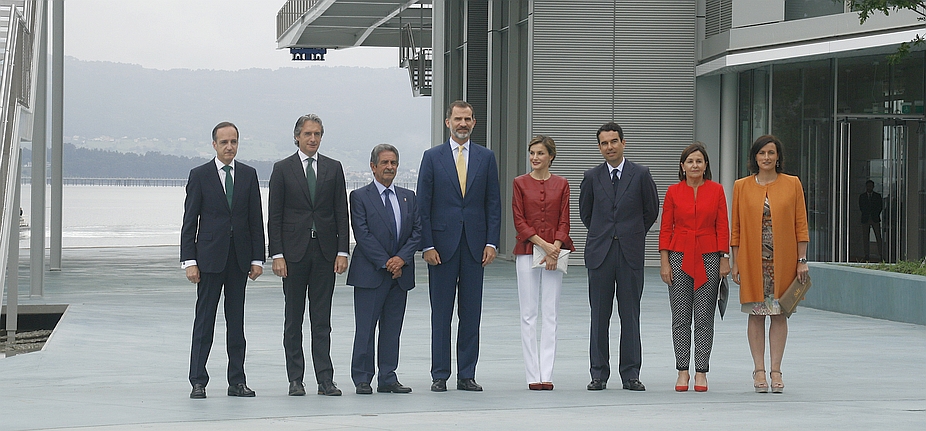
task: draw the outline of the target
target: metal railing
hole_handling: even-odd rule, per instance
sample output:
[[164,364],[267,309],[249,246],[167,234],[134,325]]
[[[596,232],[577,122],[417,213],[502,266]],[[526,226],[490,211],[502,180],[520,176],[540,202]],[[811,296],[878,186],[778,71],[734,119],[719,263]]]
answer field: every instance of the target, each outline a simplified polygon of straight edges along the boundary
[[308,11],[317,4],[319,0],[288,0],[279,11],[277,15],[277,40],[304,15]]
[[401,44],[399,52],[400,57],[399,61],[400,67],[408,69],[413,94],[415,97],[424,96],[431,96],[432,92],[432,83],[433,77],[432,64],[433,49],[420,47],[416,44],[414,35],[415,31],[411,24],[405,24],[401,31]]

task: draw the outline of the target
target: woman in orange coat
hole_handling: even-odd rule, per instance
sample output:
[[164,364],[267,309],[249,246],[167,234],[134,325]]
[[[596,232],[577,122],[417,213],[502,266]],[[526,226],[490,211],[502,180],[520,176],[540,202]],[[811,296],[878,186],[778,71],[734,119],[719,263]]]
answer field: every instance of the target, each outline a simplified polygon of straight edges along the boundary
[[714,312],[720,278],[730,273],[728,249],[729,231],[725,193],[722,186],[711,180],[711,172],[707,152],[702,143],[697,142],[684,149],[681,155],[678,174],[680,182],[669,187],[665,195],[659,239],[661,262],[660,273],[663,281],[669,285],[669,295],[672,312],[673,343],[675,348],[678,377],[675,388],[679,392],[688,391],[692,336],[692,320],[694,319],[695,361],[696,370],[694,387],[697,392],[707,392],[706,374],[709,370],[709,360],[712,347]]
[[743,312],[748,313],[747,335],[754,364],[753,380],[756,392],[764,393],[769,391],[765,370],[765,317],[770,316],[769,337],[771,390],[774,394],[783,392],[781,364],[788,331],[787,318],[781,312],[778,300],[796,276],[803,283],[808,275],[806,254],[809,238],[805,200],[801,182],[797,177],[782,173],[783,156],[781,142],[773,135],[763,135],[755,141],[749,152],[749,168],[755,174],[737,180],[734,185],[731,222],[732,280],[740,285],[740,300]]

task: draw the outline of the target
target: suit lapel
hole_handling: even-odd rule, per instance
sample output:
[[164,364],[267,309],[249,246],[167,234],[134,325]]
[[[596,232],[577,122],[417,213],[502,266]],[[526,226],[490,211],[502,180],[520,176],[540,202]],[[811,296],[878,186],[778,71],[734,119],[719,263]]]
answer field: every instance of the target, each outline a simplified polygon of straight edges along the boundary
[[292,171],[292,175],[296,178],[301,178],[300,187],[307,201],[313,206],[313,203],[309,193],[308,186],[306,179],[306,174],[298,152],[291,156],[290,157],[290,166]]
[[[385,208],[383,201],[376,185],[371,182],[367,187],[367,195],[379,215],[382,219],[386,226],[391,226],[391,223],[389,219],[389,215]],[[390,236],[395,239],[396,232],[390,232]]]
[[635,172],[634,166],[632,163],[625,159],[624,166],[618,186],[617,192],[615,196],[615,202],[619,202],[625,191],[627,190]]
[[401,210],[400,219],[402,223],[399,234],[399,239],[406,238],[409,234],[412,222],[410,216],[410,212],[409,203],[407,198],[408,196],[404,190],[397,189],[397,196]]
[[610,171],[609,165],[605,162],[599,166],[599,171],[596,176],[600,184],[601,189],[602,189],[612,202],[616,202],[616,196],[613,191],[613,187],[611,182]]
[[[456,193],[462,200],[462,192],[459,181],[455,163],[454,162],[453,153],[450,148],[450,142],[449,140],[442,144],[438,153],[438,162],[445,170],[449,175],[451,181],[455,186]],[[470,156],[472,156],[472,152],[470,152]]]
[[467,181],[466,189],[470,190],[476,177],[475,172],[482,168],[482,164],[484,163],[484,160],[478,152],[474,150],[476,144],[470,142],[469,157],[467,168],[467,176],[466,183]]
[[221,198],[222,202],[226,202],[226,205],[222,206],[230,212],[231,211],[228,207],[227,203],[227,199],[222,181],[216,168],[215,159],[208,163],[209,169],[207,172],[211,172],[211,174],[207,176],[207,186],[213,189],[215,194]]

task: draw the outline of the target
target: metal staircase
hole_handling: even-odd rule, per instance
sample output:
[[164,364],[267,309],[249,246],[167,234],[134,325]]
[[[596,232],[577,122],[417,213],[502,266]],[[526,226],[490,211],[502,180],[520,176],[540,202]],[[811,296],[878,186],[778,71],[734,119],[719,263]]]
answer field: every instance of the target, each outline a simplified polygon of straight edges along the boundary
[[414,35],[415,31],[411,24],[406,24],[401,31],[400,62],[400,67],[408,69],[413,95],[416,97],[432,95],[432,81],[433,77],[432,64],[432,58],[433,52],[432,48],[424,48],[416,45]]

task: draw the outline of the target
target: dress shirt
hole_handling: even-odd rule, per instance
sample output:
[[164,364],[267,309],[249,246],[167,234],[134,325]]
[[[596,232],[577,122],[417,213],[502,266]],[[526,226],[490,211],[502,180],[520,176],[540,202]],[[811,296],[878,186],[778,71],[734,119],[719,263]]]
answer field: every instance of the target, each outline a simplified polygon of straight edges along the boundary
[[[225,189],[225,181],[226,173],[224,169],[225,164],[223,164],[217,157],[213,159],[217,169],[220,182],[222,186],[223,190],[227,192]],[[181,269],[185,269],[190,266],[197,266],[197,260],[189,260],[181,263]],[[233,182],[235,175],[235,163],[234,158],[230,164],[231,168],[229,172],[232,176]],[[262,266],[263,262],[259,260],[251,261],[251,266],[255,265]]]
[[[313,170],[316,175],[316,179],[318,176],[318,155],[317,151],[313,156],[306,155],[301,149],[297,152],[300,158],[304,172],[306,170],[309,160],[311,160]],[[273,259],[283,258],[283,254],[281,253],[275,255],[270,258]],[[349,253],[338,252],[337,256],[349,257]]]
[[570,228],[570,193],[568,181],[563,177],[552,175],[546,180],[538,180],[526,174],[516,177],[513,182],[512,210],[517,242],[513,251],[515,255],[533,254],[533,243],[528,239],[535,235],[550,243],[559,239],[562,243],[561,248],[576,251],[569,234]]
[[616,169],[617,173],[617,178],[621,180],[621,177],[624,165],[626,159],[624,158],[623,157],[621,161],[617,167],[613,167],[609,164],[608,163],[609,173],[609,177],[613,178],[614,176],[614,172]]

